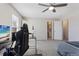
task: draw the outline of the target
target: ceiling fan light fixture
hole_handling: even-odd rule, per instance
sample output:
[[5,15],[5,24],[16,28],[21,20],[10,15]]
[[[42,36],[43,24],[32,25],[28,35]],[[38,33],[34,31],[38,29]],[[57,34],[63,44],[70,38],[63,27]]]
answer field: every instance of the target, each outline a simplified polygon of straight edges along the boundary
[[53,10],[55,8],[53,7],[49,7],[49,10]]

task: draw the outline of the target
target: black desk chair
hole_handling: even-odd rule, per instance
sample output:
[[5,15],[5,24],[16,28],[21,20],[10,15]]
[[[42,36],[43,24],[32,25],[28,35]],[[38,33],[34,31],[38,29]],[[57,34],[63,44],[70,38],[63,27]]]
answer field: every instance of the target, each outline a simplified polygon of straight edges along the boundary
[[16,34],[16,45],[15,50],[17,54],[21,56],[25,54],[24,53],[28,50],[29,46],[29,33],[27,24],[23,24],[23,26],[20,31],[19,30]]

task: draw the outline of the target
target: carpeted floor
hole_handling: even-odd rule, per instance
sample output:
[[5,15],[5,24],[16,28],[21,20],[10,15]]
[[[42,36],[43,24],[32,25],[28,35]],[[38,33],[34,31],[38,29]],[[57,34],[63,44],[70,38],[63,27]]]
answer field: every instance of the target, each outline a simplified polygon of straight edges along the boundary
[[[26,53],[25,52],[24,56],[59,56],[57,52],[58,45],[64,41],[60,41],[48,40],[43,40],[37,41],[37,55],[35,52],[35,41],[34,40],[30,40],[29,44],[30,46],[30,47]],[[2,56],[4,51],[3,49],[0,53],[0,56]]]
[[[42,56],[40,55],[45,56],[59,56],[57,52],[57,48],[59,44],[63,42],[64,41],[60,41],[48,40],[43,41],[41,40],[42,41],[37,41],[37,50],[38,54],[37,52],[38,55],[36,56]],[[24,55],[25,56],[31,56],[35,55],[35,50],[33,46],[34,46],[34,41],[33,40],[29,42],[31,43],[29,45],[31,46],[28,50]]]

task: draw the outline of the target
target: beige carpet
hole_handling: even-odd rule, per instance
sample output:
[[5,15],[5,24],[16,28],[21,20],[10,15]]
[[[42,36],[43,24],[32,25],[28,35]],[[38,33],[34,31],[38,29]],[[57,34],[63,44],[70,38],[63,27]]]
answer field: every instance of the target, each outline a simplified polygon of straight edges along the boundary
[[[37,41],[37,54],[43,54],[42,55],[43,56],[59,56],[57,52],[58,45],[64,41],[60,41],[48,40],[42,40],[44,41],[40,40],[42,41]],[[30,46],[30,47],[26,53],[25,52],[24,56],[31,56],[35,55],[35,41],[34,40],[30,40],[29,44]],[[0,56],[2,56],[4,51],[3,49],[1,52],[0,50]],[[37,55],[39,56],[41,56],[39,55]]]
[[[57,52],[58,45],[64,41],[60,41],[48,40],[41,41],[43,40],[40,41],[37,41],[37,48],[38,54],[42,54],[44,56],[59,56]],[[31,46],[28,50],[24,55],[25,56],[29,56],[30,54],[30,56],[35,54],[34,43],[34,42],[35,41],[31,40],[29,45]]]

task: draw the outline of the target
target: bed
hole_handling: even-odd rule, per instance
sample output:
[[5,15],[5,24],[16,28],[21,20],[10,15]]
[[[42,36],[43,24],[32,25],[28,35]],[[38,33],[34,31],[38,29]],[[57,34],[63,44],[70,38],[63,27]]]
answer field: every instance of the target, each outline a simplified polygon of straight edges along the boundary
[[59,55],[64,56],[79,56],[79,42],[75,42],[77,41],[73,42],[63,42],[60,44],[59,45],[57,51]]

